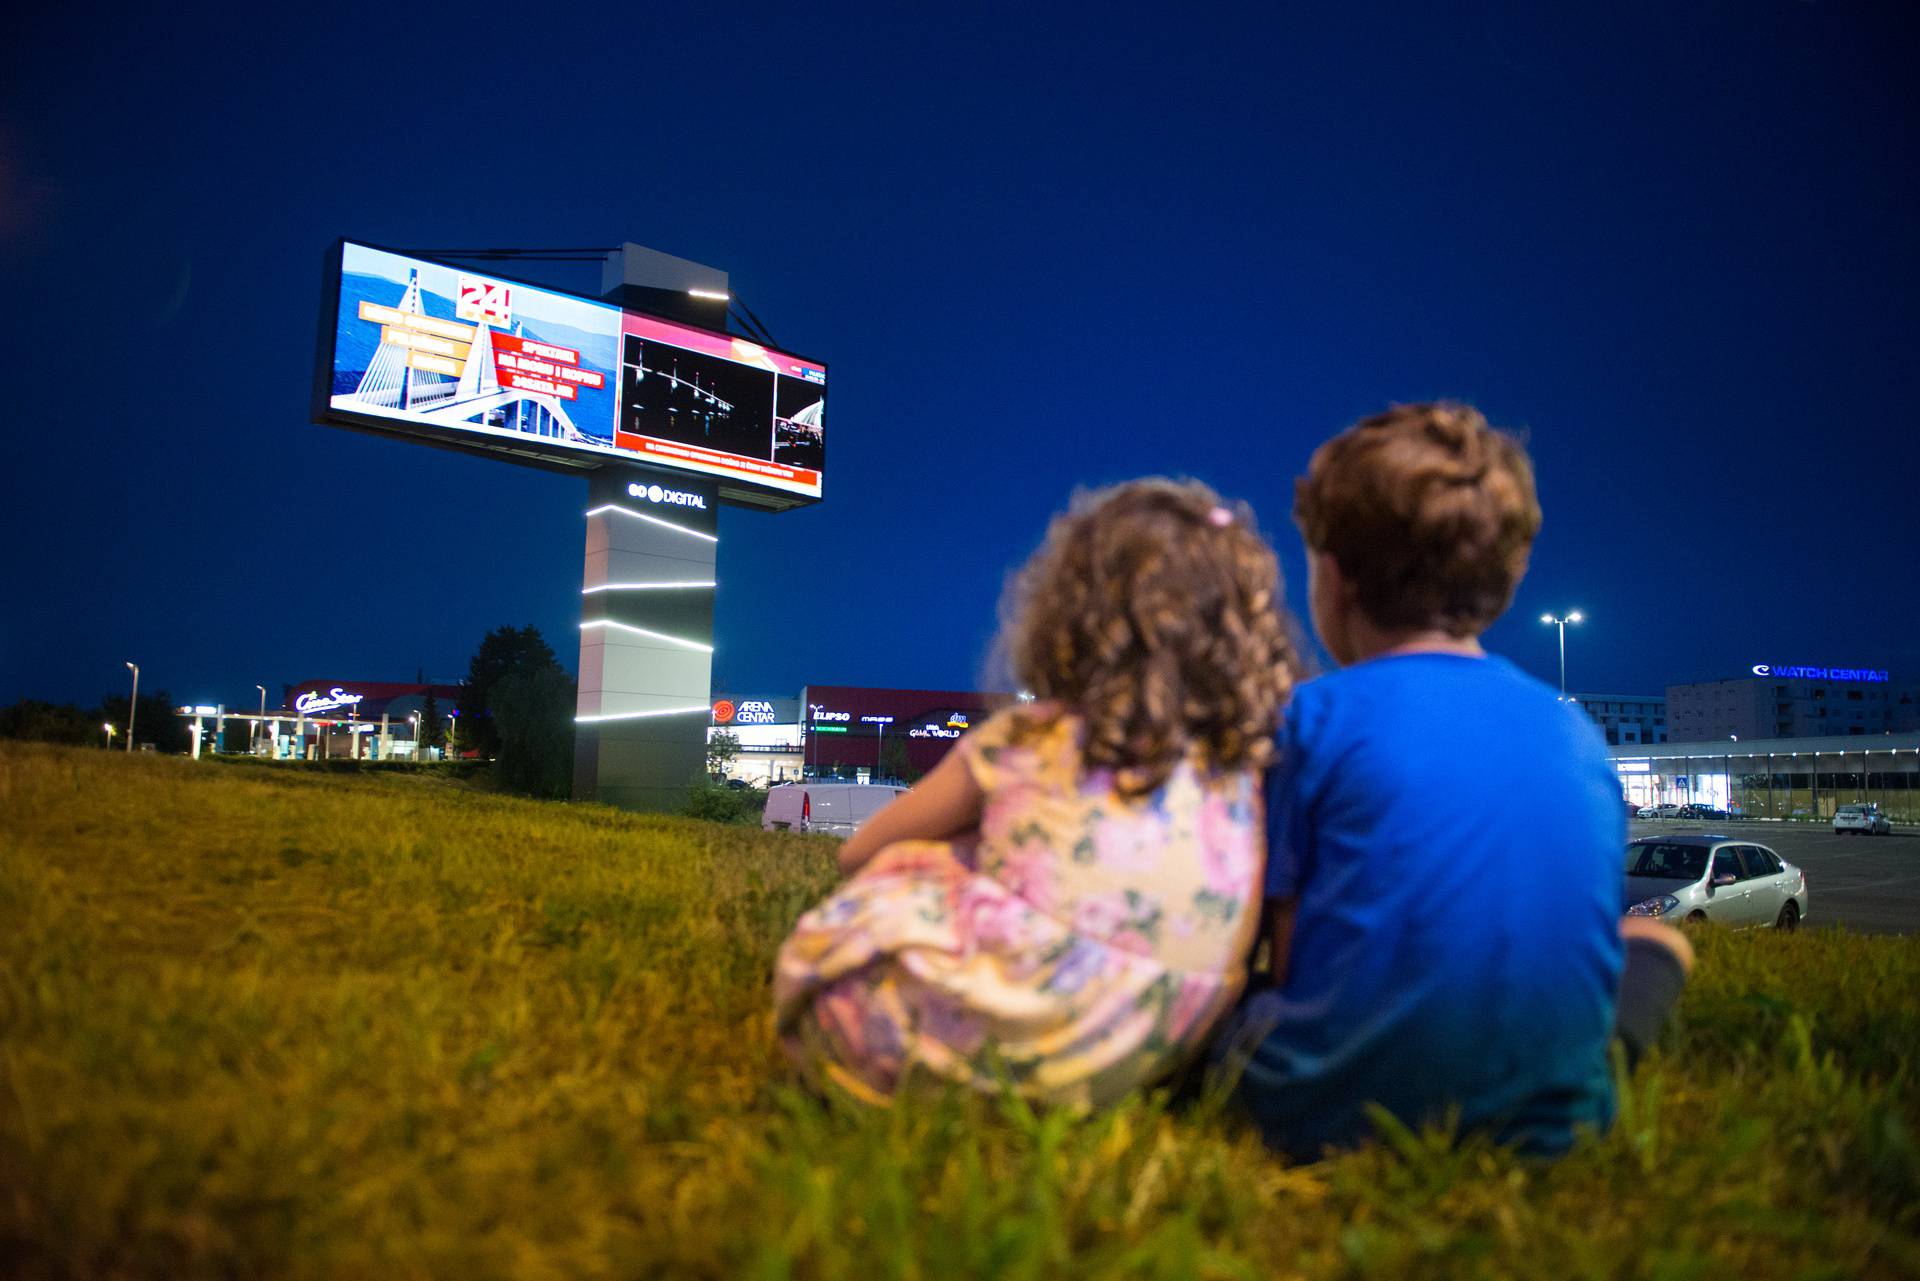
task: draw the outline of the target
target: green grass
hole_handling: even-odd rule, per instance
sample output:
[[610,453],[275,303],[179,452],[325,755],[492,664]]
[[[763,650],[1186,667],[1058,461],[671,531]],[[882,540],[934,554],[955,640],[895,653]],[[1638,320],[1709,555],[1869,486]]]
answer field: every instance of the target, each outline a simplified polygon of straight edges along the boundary
[[0,743],[0,1275],[26,1277],[1059,1277],[1888,1277],[1920,1275],[1920,1160],[1913,1074],[1920,1029],[1920,940],[1839,934],[1702,936],[1700,971],[1666,1044],[1627,1083],[1620,1126],[1555,1165],[1532,1165],[1483,1146],[1413,1135],[1318,1165],[1287,1167],[1214,1107],[1172,1108],[1152,1096],[1082,1121],[993,1099],[932,1097],[873,1114],[822,1105],[797,1092],[769,1036],[767,972],[787,925],[830,881],[830,845],[817,839],[500,797],[436,776],[217,769],[176,760]]

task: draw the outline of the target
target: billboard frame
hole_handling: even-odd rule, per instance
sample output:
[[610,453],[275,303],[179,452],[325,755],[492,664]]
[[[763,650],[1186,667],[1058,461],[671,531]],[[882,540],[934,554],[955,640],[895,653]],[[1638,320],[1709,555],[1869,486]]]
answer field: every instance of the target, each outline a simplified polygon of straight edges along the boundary
[[[720,504],[779,512],[813,505],[824,499],[825,468],[821,468],[822,496],[811,496],[699,471],[677,469],[646,460],[595,451],[525,447],[509,439],[333,408],[331,391],[337,351],[344,251],[348,244],[577,300],[731,341],[738,339],[830,370],[826,362],[789,349],[771,347],[748,336],[696,324],[677,317],[611,302],[607,299],[506,274],[484,271],[452,261],[342,235],[331,241],[323,267],[321,304],[310,405],[311,419],[318,425],[373,435],[564,474],[589,476],[604,470],[634,471],[662,481],[693,482],[716,485]],[[617,389],[615,399],[617,423],[619,404]]]

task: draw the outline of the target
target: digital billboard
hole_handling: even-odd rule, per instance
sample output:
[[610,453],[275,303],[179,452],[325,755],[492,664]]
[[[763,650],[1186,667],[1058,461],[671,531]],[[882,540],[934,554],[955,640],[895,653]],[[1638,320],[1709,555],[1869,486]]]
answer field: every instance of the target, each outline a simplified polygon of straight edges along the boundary
[[614,461],[712,478],[724,498],[766,506],[788,506],[822,497],[826,366],[730,335],[622,309],[615,305],[352,242],[341,242],[326,299],[316,417],[326,423],[391,431],[539,463],[590,469]]

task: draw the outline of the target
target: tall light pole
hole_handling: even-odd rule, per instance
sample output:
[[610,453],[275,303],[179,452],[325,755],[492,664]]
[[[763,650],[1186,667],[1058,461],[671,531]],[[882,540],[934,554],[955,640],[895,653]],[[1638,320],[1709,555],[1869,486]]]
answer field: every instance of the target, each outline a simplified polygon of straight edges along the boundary
[[137,712],[137,699],[140,667],[131,661],[126,661],[126,666],[132,671],[132,690],[129,709],[129,721],[127,731],[127,750],[130,754],[134,748],[135,735],[134,731]]
[[264,686],[256,683],[256,689],[260,692],[259,709],[259,718],[254,727],[254,732],[250,733],[250,739],[249,748],[250,752],[257,751],[257,732],[264,728],[264,706],[266,699],[266,690]]
[[1583,614],[1577,610],[1573,610],[1561,617],[1550,613],[1543,615],[1541,620],[1543,624],[1557,626],[1559,635],[1560,683],[1560,695],[1562,702],[1567,700],[1565,628],[1569,624],[1578,624],[1583,621]]
[[110,752],[112,739],[115,729],[114,725],[110,722],[102,724],[106,737],[106,747]]

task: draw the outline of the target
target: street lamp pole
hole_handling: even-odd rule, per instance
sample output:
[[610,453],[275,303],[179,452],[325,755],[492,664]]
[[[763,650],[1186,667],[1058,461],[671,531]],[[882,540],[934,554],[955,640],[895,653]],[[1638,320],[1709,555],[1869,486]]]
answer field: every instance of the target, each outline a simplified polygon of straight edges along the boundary
[[266,688],[262,685],[256,683],[256,689],[260,692],[259,709],[259,719],[254,726],[254,730],[250,735],[250,751],[257,751],[257,734],[264,726],[264,706],[266,699]]
[[1550,613],[1542,616],[1541,620],[1543,624],[1556,626],[1558,630],[1560,670],[1560,695],[1562,702],[1567,700],[1565,632],[1567,624],[1578,624],[1583,621],[1583,614],[1577,610],[1573,610],[1561,617]]
[[137,701],[140,666],[128,660],[125,665],[132,671],[132,690],[129,709],[129,722],[127,732],[127,750],[130,754],[134,748],[135,732],[135,721],[137,713]]
[[102,724],[106,737],[106,747],[110,752],[112,738],[115,731],[114,726],[110,722]]

